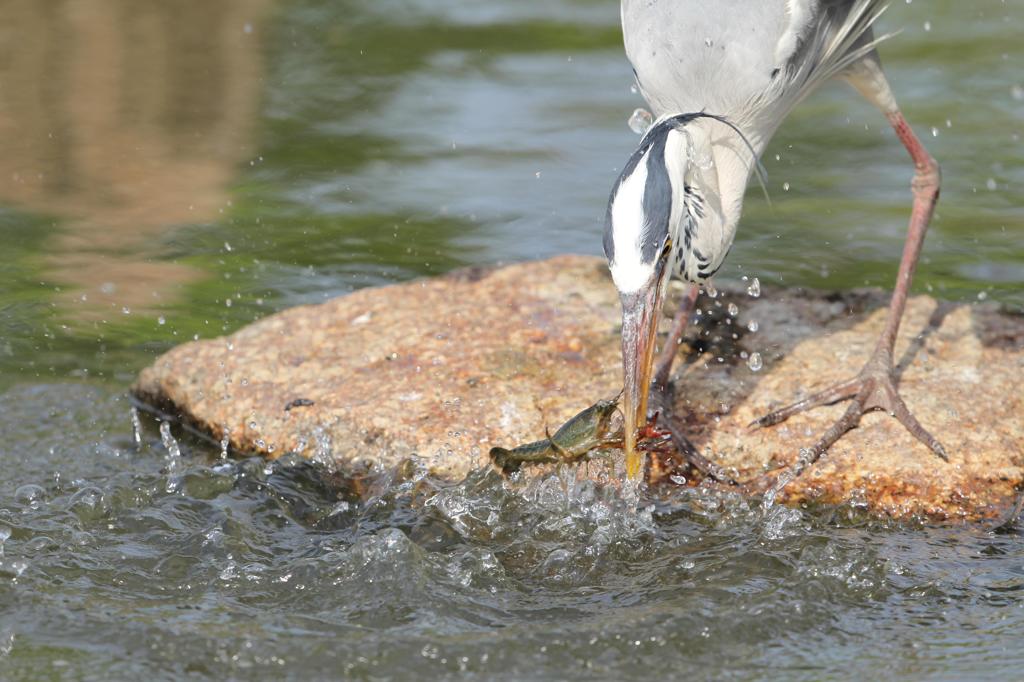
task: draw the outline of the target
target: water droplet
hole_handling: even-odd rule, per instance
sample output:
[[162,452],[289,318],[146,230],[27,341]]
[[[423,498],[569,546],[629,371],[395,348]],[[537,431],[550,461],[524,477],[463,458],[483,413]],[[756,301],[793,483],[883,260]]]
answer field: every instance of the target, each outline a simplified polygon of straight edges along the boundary
[[747,292],[750,297],[755,298],[759,298],[761,295],[761,287],[760,283],[759,278],[755,277],[747,288]]
[[166,320],[164,316],[159,316],[157,321],[158,325],[162,326],[166,324]]
[[181,458],[180,448],[176,440],[172,434],[169,421],[162,421],[160,427],[161,440],[170,458]]
[[139,411],[134,406],[130,408],[130,415],[133,437],[133,441],[137,448],[142,442],[142,426]]
[[[46,493],[45,489],[38,485],[34,484],[26,484],[18,488],[15,492],[15,499],[16,501],[32,508],[38,508],[45,499]],[[2,533],[6,531],[9,535],[10,531],[4,527],[0,527],[0,554],[2,554],[2,544],[5,539]]]
[[977,298],[980,301],[984,301],[988,298],[988,294],[986,291],[982,291],[978,293]]
[[711,281],[706,281],[703,286],[705,294],[710,298],[714,299],[718,297],[718,292],[714,285]]
[[642,135],[650,128],[653,122],[653,115],[647,110],[643,108],[637,108],[632,114],[628,120],[628,124],[630,128],[634,133]]
[[747,328],[750,332],[754,333],[758,332],[759,328],[759,322],[755,320],[752,320],[748,323]]
[[738,306],[734,303],[730,302],[728,306],[728,312],[731,317],[735,317],[739,315],[739,310]]
[[7,656],[12,651],[15,639],[15,631],[6,628],[0,635],[0,658]]
[[170,423],[166,421],[162,421],[160,427],[160,434],[162,443],[167,452],[165,460],[166,464],[168,478],[165,486],[165,492],[170,493],[176,492],[179,488],[181,483],[183,464],[180,447],[178,443],[171,433]]
[[747,361],[748,368],[752,371],[756,372],[760,371],[763,367],[763,362],[761,354],[757,352],[753,352],[749,357]]
[[989,191],[995,191],[998,189],[998,185],[997,181],[993,178],[988,178],[986,182],[986,186]]

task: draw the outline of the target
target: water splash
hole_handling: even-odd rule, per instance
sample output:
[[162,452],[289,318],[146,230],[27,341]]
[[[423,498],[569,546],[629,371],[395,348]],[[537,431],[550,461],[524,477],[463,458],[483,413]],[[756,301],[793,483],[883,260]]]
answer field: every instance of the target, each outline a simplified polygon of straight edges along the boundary
[[753,372],[759,372],[763,367],[763,360],[761,354],[758,352],[752,352],[747,359],[747,367]]
[[653,115],[648,110],[641,108],[637,108],[632,114],[629,119],[628,124],[631,130],[635,133],[641,135],[646,133],[653,123]]
[[165,462],[167,478],[165,489],[167,493],[176,492],[180,487],[184,464],[179,444],[172,434],[169,421],[161,421],[160,429],[161,442],[166,451]]
[[15,640],[15,631],[8,629],[0,631],[0,658],[3,658],[9,655],[13,648]]
[[762,499],[761,507],[763,511],[767,511],[775,505],[778,495],[803,472],[814,456],[813,450],[805,448],[800,450],[797,460],[792,466],[780,473],[774,485],[767,491]]
[[132,437],[136,448],[141,446],[143,437],[142,426],[139,412],[136,407],[132,406],[130,409],[130,418],[132,429]]

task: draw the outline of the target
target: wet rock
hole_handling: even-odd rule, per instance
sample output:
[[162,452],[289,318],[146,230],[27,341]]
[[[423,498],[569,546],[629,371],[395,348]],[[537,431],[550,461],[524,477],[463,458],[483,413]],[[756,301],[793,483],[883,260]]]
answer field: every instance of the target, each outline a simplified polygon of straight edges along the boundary
[[[170,351],[142,373],[133,391],[144,402],[177,415],[242,453],[325,455],[350,468],[371,460],[393,466],[414,453],[424,459],[434,474],[455,479],[486,463],[488,449],[535,440],[598,399],[615,396],[620,386],[618,299],[602,260],[568,256],[496,269],[477,268],[434,279],[362,291],[318,305],[295,308],[264,319],[226,338],[189,343]],[[1007,509],[1024,477],[1024,399],[1019,384],[1024,372],[1024,319],[987,305],[953,305],[922,296],[911,299],[897,348],[902,394],[920,421],[945,443],[951,462],[941,462],[885,413],[872,413],[779,496],[788,503],[857,503],[891,516],[926,515],[933,518],[994,517]],[[877,290],[830,294],[766,288],[758,299],[747,295],[747,282],[738,282],[699,302],[699,323],[689,330],[676,375],[676,409],[697,448],[757,490],[788,464],[843,412],[843,405],[820,408],[770,429],[751,431],[746,425],[766,412],[859,371],[884,323],[887,295]],[[764,367],[754,372],[748,359],[759,352]]]

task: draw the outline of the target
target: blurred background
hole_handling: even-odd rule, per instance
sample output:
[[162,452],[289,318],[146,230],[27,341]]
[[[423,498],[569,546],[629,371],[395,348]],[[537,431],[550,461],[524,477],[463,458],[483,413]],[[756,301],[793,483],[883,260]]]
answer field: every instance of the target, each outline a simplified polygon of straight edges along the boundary
[[[315,2],[311,0],[1,0],[0,44],[0,389],[26,379],[89,376],[124,385],[155,353],[190,337],[218,335],[284,307],[466,265],[540,258],[566,252],[598,254],[608,189],[637,139],[625,122],[639,100],[621,48],[616,0],[553,0],[542,4],[475,0],[395,0]],[[903,33],[882,48],[901,105],[944,167],[943,197],[915,288],[954,300],[993,299],[1024,306],[1023,170],[1024,94],[1019,3],[990,0],[968,3],[894,3],[883,29]],[[910,204],[910,163],[883,119],[843,83],[827,87],[793,114],[765,155],[773,206],[753,188],[734,252],[722,276],[755,275],[765,281],[818,287],[891,286]]]

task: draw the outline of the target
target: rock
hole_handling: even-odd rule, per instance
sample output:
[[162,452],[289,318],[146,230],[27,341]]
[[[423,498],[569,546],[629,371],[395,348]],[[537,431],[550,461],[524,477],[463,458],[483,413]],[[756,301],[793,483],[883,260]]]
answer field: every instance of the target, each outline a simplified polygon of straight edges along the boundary
[[[618,297],[600,258],[569,256],[499,268],[463,270],[444,277],[358,292],[318,305],[290,309],[257,322],[226,338],[193,342],[171,350],[141,374],[133,390],[141,401],[178,415],[220,441],[227,432],[233,451],[277,456],[286,452],[328,454],[346,468],[372,460],[390,467],[417,453],[436,475],[455,480],[487,462],[488,449],[535,440],[599,398],[615,396],[621,386]],[[944,442],[952,461],[943,463],[886,414],[873,413],[779,495],[786,503],[856,503],[890,516],[926,515],[938,519],[996,517],[1007,509],[1024,477],[1024,399],[1018,383],[1024,374],[1024,317],[1000,312],[992,305],[953,305],[922,296],[910,300],[896,352],[902,373],[901,393],[921,422]],[[700,299],[701,323],[690,329],[677,372],[676,409],[701,453],[735,472],[750,490],[762,488],[842,413],[844,405],[819,408],[773,428],[750,432],[746,425],[760,415],[832,382],[853,376],[866,359],[884,322],[888,295],[877,290],[832,294],[765,288],[761,298],[748,297],[745,284],[722,287],[718,299]],[[758,352],[764,367],[755,373],[744,357]]]

